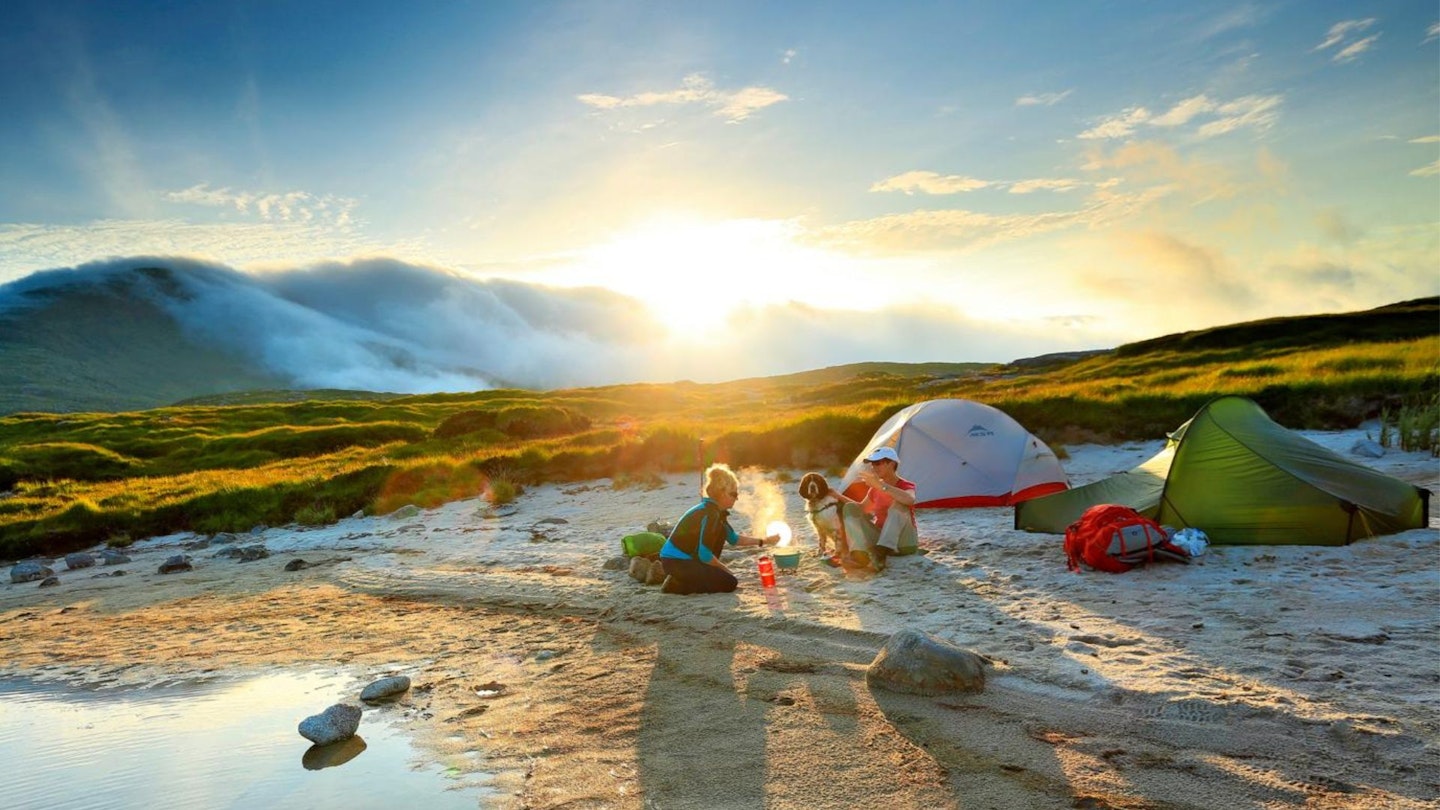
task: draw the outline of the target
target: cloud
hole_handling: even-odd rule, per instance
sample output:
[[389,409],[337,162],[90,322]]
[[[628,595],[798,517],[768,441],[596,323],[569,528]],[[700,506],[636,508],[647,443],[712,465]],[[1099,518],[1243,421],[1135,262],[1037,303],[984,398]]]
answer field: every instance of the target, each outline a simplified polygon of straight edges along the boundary
[[1332,57],[1332,61],[1339,63],[1345,63],[1353,61],[1370,48],[1378,39],[1381,35],[1377,33],[1347,46],[1339,51]]
[[1063,192],[1075,189],[1083,185],[1082,181],[1068,178],[1038,178],[1018,181],[1010,185],[1009,192],[1013,194],[1025,194],[1045,190]]
[[1424,136],[1412,139],[1407,142],[1415,144],[1435,143],[1440,142],[1440,135],[1430,135],[1428,136]]
[[1022,214],[993,214],[961,209],[921,210],[844,223],[815,231],[812,237],[819,242],[861,251],[900,254],[933,251],[971,251],[1002,242],[1026,238],[1068,228],[1101,226],[1127,217],[1169,193],[1166,187],[1155,187],[1135,192],[1121,193],[1108,188],[1097,188],[1082,207],[1076,209]]
[[1117,115],[1103,119],[1095,126],[1081,133],[1077,137],[1081,139],[1111,139],[1128,137],[1134,133],[1135,127],[1150,120],[1151,114],[1148,109],[1141,107],[1132,107]]
[[297,222],[302,223],[325,222],[342,229],[348,228],[353,224],[352,213],[359,201],[335,195],[317,195],[302,191],[279,193],[235,192],[228,188],[212,189],[206,184],[202,183],[183,190],[166,192],[163,196],[166,201],[210,207],[233,208],[241,214],[254,214],[264,221]]
[[1422,42],[1423,45],[1440,37],[1440,21],[1436,22],[1431,24],[1426,30],[1426,35]]
[[[1322,51],[1340,45],[1353,35],[1357,35],[1367,30],[1377,22],[1376,18],[1364,18],[1366,19],[1348,20],[1335,23],[1329,30],[1324,40],[1311,51]],[[1334,53],[1331,58],[1335,63],[1347,63],[1353,61],[1373,46],[1381,34],[1377,33],[1346,44]]]
[[662,105],[677,105],[700,104],[714,108],[714,114],[732,123],[743,121],[756,111],[787,100],[788,96],[772,88],[752,86],[730,91],[716,89],[709,79],[700,74],[690,74],[683,79],[681,87],[666,91],[648,91],[625,97],[594,93],[581,94],[576,97],[581,103],[603,110]]
[[1338,44],[1351,34],[1366,30],[1377,22],[1376,18],[1365,18],[1367,19],[1347,20],[1335,23],[1329,30],[1324,40],[1312,49],[1314,51],[1321,51]]
[[1273,126],[1277,120],[1283,96],[1277,95],[1250,95],[1223,102],[1201,94],[1181,101],[1160,115],[1153,115],[1146,107],[1132,107],[1118,114],[1102,119],[1093,127],[1079,134],[1078,138],[1088,140],[1101,140],[1130,138],[1141,125],[1165,128],[1178,128],[1208,117],[1193,133],[1200,138],[1208,138],[1246,128],[1263,131]]
[[1425,166],[1420,167],[1408,173],[1412,176],[1423,177],[1440,175],[1440,159]]
[[72,266],[101,257],[145,254],[220,257],[237,266],[274,262],[279,256],[294,264],[340,256],[368,255],[385,252],[413,256],[426,256],[429,251],[424,241],[377,242],[351,229],[342,229],[321,221],[261,221],[214,223],[197,223],[176,219],[100,220],[72,225],[49,225],[22,223],[0,223],[0,283],[31,273],[38,268]]
[[941,175],[932,171],[908,171],[873,184],[869,190],[873,192],[899,191],[910,195],[916,192],[935,195],[943,195],[960,193],[978,190],[991,186],[993,182],[960,175]]
[[1047,93],[1027,94],[1016,99],[1015,106],[1053,106],[1068,97],[1074,90],[1068,89],[1061,92],[1055,93]]
[[782,54],[781,60],[782,64],[789,65],[798,55],[798,51],[792,48],[790,49],[786,49]]

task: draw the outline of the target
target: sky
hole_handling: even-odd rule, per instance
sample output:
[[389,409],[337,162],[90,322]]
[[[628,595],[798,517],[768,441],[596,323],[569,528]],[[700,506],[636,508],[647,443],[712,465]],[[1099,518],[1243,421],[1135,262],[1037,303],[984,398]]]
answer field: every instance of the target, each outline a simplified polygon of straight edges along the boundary
[[[557,383],[727,379],[863,361],[1003,361],[1044,352],[1094,348],[1253,318],[1359,309],[1440,293],[1440,11],[1434,2],[829,2],[139,2],[9,1],[0,16],[0,285],[56,268],[90,272],[156,256],[237,272],[273,292],[272,274],[326,281],[345,301],[387,296],[407,277],[437,296],[409,317],[444,309],[445,328],[421,343],[464,329],[499,341],[519,335],[464,321],[494,316],[465,302],[501,290],[530,296],[523,336],[557,342],[548,373],[511,379]],[[633,356],[600,369],[588,359],[618,340]],[[550,298],[572,324],[526,321]]]

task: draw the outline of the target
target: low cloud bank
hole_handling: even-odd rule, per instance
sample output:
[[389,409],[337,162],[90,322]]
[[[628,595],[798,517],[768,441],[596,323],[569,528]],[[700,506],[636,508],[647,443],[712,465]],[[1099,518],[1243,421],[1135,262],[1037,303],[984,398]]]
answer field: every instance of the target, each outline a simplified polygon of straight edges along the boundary
[[131,257],[36,273],[0,287],[0,312],[50,300],[70,289],[142,296],[160,306],[196,341],[232,351],[301,388],[335,388],[412,393],[477,390],[501,386],[552,388],[685,379],[706,382],[793,372],[862,361],[993,361],[1088,346],[1027,330],[965,321],[949,310],[932,306],[874,312],[821,310],[793,303],[736,311],[722,335],[689,342],[669,335],[641,301],[600,288],[555,288],[502,279],[479,279],[443,269],[388,259],[367,259],[247,273],[219,264],[177,257]]

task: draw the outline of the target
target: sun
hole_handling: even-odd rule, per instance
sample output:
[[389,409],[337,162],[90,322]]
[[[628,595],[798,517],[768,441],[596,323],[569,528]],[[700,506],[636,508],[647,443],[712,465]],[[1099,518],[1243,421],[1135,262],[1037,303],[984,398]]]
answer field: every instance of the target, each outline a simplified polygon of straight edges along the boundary
[[641,300],[676,337],[699,336],[716,333],[736,309],[796,301],[817,306],[836,305],[836,298],[829,290],[846,259],[800,243],[798,226],[788,221],[742,219],[711,221],[673,216],[657,217],[582,251],[566,274],[575,282],[605,287]]

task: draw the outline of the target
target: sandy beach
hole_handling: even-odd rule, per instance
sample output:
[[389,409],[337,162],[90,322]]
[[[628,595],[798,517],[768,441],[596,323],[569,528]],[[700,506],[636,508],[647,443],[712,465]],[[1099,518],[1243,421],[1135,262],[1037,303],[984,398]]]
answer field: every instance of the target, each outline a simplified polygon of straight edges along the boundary
[[[408,674],[415,685],[398,703],[367,714],[365,721],[402,723],[434,761],[464,763],[511,808],[1117,807],[1130,808],[1434,807],[1440,800],[1440,525],[1338,547],[1215,547],[1191,564],[1157,563],[1120,575],[1067,571],[1061,536],[1015,532],[1010,509],[928,510],[919,515],[921,556],[896,558],[883,576],[846,575],[810,554],[772,590],[759,587],[753,552],[726,555],[741,584],[735,595],[666,596],[604,565],[620,553],[620,538],[657,519],[673,521],[698,498],[699,470],[650,488],[614,488],[608,480],[529,488],[516,502],[494,509],[482,499],[347,520],[325,528],[262,527],[231,542],[266,545],[271,557],[244,563],[215,555],[228,539],[175,534],[134,543],[129,564],[67,571],[57,563],[60,586],[0,585],[0,676],[132,687],[180,678],[221,678],[283,666],[347,672],[359,686],[386,674]],[[890,634],[913,628],[981,654],[994,664],[981,694],[921,697],[868,689],[864,672]],[[742,493],[732,524],[746,533],[783,518],[809,552],[815,542],[795,488],[801,471],[741,471]],[[1073,486],[1128,469],[1159,450],[1159,441],[1070,447],[1064,465]],[[1394,451],[1363,464],[1440,492],[1440,464],[1431,455]],[[1344,455],[1365,431],[1302,433]],[[178,552],[192,555],[194,571],[161,575],[159,564]],[[298,557],[310,567],[284,571]]]

